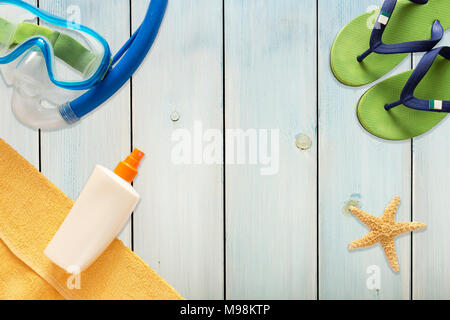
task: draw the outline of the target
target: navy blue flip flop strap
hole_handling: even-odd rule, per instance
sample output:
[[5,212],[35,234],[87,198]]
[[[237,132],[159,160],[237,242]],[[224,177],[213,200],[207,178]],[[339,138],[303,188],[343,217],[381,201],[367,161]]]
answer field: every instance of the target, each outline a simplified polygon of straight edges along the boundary
[[389,111],[391,109],[402,104],[410,108],[423,111],[442,112],[450,113],[450,101],[432,100],[424,100],[414,97],[414,91],[427,73],[435,61],[438,55],[440,55],[450,61],[450,47],[441,47],[432,50],[424,55],[424,56],[419,63],[407,82],[401,94],[400,100],[385,106],[385,109]]
[[[388,25],[397,3],[397,0],[385,0],[372,32],[370,42],[370,48],[361,55],[357,57],[358,62],[361,62],[373,52],[381,54],[397,54],[401,53],[424,52],[431,50],[442,38],[444,34],[444,29],[438,19],[434,22],[431,28],[431,40],[413,41],[395,44],[384,44],[382,41],[382,36]],[[429,0],[409,0],[416,4],[426,4]]]

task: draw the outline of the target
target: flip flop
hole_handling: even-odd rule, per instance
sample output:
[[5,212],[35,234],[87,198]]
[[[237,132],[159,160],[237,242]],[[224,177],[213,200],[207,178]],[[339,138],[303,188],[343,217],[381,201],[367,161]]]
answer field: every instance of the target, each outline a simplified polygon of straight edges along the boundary
[[413,138],[423,134],[431,129],[444,119],[450,110],[450,95],[450,47],[439,47],[425,54],[414,71],[408,71],[385,80],[372,87],[360,99],[357,110],[358,119],[364,128],[374,135],[384,139],[393,140],[404,140]]
[[[432,49],[442,38],[445,30],[450,28],[450,0],[386,0],[381,9],[364,14],[355,19],[340,31],[332,47],[330,57],[331,68],[336,78],[344,84],[351,86],[360,86],[368,84],[380,78],[394,68],[412,52],[426,52]],[[373,30],[369,24],[376,19]]]

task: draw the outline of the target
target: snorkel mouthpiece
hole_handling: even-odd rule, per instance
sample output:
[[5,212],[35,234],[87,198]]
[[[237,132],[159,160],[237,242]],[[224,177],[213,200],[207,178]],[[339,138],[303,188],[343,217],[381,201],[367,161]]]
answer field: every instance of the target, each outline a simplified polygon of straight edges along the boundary
[[39,51],[30,51],[21,58],[18,63],[10,64],[3,66],[1,70],[8,84],[13,87],[13,92],[11,104],[13,112],[18,119],[26,125],[35,129],[45,128],[49,130],[61,128],[69,125],[75,122],[74,115],[70,113],[70,107],[67,106],[67,102],[71,97],[75,97],[77,93],[71,90],[68,90],[57,87],[51,82],[45,69],[46,67],[42,53]]
[[80,120],[73,112],[68,102],[58,107],[50,108],[45,107],[42,100],[31,97],[25,97],[15,91],[12,98],[12,106],[13,112],[17,119],[24,124],[34,129],[39,129],[44,128],[48,130],[53,130],[58,129],[72,125]]
[[31,98],[27,98],[15,92],[12,98],[12,107],[16,118],[24,124],[35,129],[46,128],[47,130],[60,129],[71,124],[63,117],[62,114],[58,108],[47,108],[43,107],[39,99]]

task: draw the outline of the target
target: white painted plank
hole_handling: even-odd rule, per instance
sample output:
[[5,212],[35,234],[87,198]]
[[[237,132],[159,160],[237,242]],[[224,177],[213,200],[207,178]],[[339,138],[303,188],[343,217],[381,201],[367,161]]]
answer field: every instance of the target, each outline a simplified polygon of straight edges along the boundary
[[450,200],[447,194],[450,187],[450,172],[448,168],[448,159],[450,159],[450,152],[447,147],[450,124],[447,119],[430,133],[414,140],[414,172],[413,197],[414,219],[428,225],[426,231],[415,234],[413,240],[413,299],[450,299],[450,276],[448,272],[450,265],[449,255],[450,245],[448,230],[450,222],[449,212]]
[[[420,300],[450,300],[450,275],[448,271],[450,267],[450,261],[448,253],[450,249],[450,237],[448,232],[450,223],[450,200],[447,193],[450,188],[450,172],[449,167],[450,151],[448,147],[448,138],[450,127],[450,121],[448,117],[436,127],[421,137],[414,139],[413,156],[414,179],[413,184],[413,209],[414,219],[427,224],[427,229],[423,232],[415,234],[413,238],[413,298]],[[450,45],[450,33],[447,32],[439,46]],[[423,54],[415,54],[415,66],[419,61]]]
[[[96,164],[100,164],[112,169],[129,154],[131,148],[130,107],[130,90],[128,84],[105,105],[73,127],[60,131],[42,133],[42,168],[45,175],[73,199],[77,198]],[[72,18],[79,12],[81,23],[92,28],[104,36],[109,43],[113,53],[117,51],[129,37],[130,21],[129,0],[98,0],[94,1],[78,0],[40,0],[40,7],[54,14],[67,18]],[[131,246],[131,229],[129,224],[122,233],[121,238],[127,246]]]
[[[244,165],[227,165],[226,171],[227,245],[227,299],[316,299],[316,236],[317,203],[316,198],[316,166],[317,162],[316,133],[316,12],[315,1],[279,0],[262,1],[256,0],[230,0],[225,2],[226,50],[226,129],[278,129],[280,137],[271,141],[279,143],[279,152],[275,151],[274,160],[279,157],[279,169],[274,175],[262,176],[260,169],[267,166],[252,165],[248,162]],[[296,146],[296,139],[299,134],[305,134],[312,139],[312,149],[302,152]],[[227,145],[227,155],[232,154],[231,146]],[[230,137],[226,143],[233,142]]]
[[[33,130],[21,124],[14,116],[11,106],[12,88],[7,87],[2,75],[0,78],[0,98],[3,103],[0,115],[0,138],[7,142],[9,144],[37,168],[39,168],[39,136],[37,130]],[[27,0],[28,3],[35,4],[35,0]]]
[[[410,142],[394,143],[381,140],[370,135],[360,126],[355,112],[358,99],[370,86],[363,88],[350,88],[341,84],[333,77],[329,64],[330,49],[336,35],[342,27],[356,17],[375,5],[381,6],[383,1],[363,0],[359,1],[319,0],[319,81],[320,85],[319,98],[319,144],[320,148],[319,181],[319,224],[320,236],[319,259],[320,299],[408,299],[410,295],[410,235],[404,236],[396,241],[401,271],[396,275],[390,268],[379,245],[368,249],[348,252],[348,243],[365,235],[368,230],[355,218],[344,214],[342,210],[346,202],[353,197],[360,201],[363,209],[379,217],[388,203],[395,195],[401,196],[402,203],[397,214],[397,221],[409,221],[411,216],[411,188],[411,154]],[[381,287],[379,291],[369,289],[366,285],[371,266],[378,266],[380,273]],[[409,70],[410,60],[405,60],[401,67],[394,72]]]
[[[184,296],[189,299],[223,299],[223,171],[221,165],[177,165],[172,162],[171,155],[173,145],[170,138],[176,129],[186,129],[192,134],[195,121],[200,121],[204,128],[222,129],[222,0],[170,0],[164,22],[154,46],[145,63],[133,79],[133,136],[135,145],[148,153],[134,185],[143,198],[135,214],[134,235],[135,251]],[[140,24],[149,4],[149,0],[133,0],[132,12],[134,30]],[[171,115],[175,110],[181,118],[176,122],[171,121]]]

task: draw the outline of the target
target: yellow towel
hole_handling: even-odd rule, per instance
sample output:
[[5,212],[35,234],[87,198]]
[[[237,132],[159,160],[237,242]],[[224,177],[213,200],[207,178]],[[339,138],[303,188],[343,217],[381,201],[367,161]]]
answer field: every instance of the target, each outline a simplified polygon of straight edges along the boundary
[[152,270],[135,254],[116,239],[105,252],[87,271],[82,273],[79,282],[81,289],[69,289],[68,281],[73,284],[77,282],[61,269],[49,261],[44,255],[43,251],[72,207],[73,202],[0,138],[0,299],[165,299],[182,299],[180,295],[165,281]]

